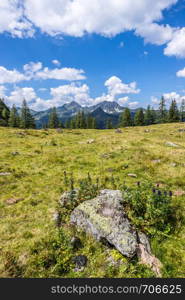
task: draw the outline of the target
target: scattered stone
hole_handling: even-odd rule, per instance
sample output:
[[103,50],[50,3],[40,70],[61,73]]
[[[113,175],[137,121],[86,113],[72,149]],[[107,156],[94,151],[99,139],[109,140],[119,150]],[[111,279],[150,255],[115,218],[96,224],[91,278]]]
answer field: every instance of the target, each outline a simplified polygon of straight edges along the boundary
[[[150,266],[155,273],[160,277],[161,276],[160,269],[162,265],[156,257],[152,255],[149,241],[147,237],[144,233],[136,231],[126,216],[123,206],[123,198],[121,190],[101,190],[99,196],[91,200],[85,201],[75,208],[71,214],[70,223],[79,227],[87,233],[92,235],[97,240],[102,242],[106,245],[114,246],[119,252],[125,256],[130,258],[137,254],[141,263]],[[77,270],[87,264],[87,258],[82,255],[75,257],[76,269]]]
[[58,133],[63,133],[63,130],[61,128],[57,128],[56,131]]
[[149,133],[150,131],[151,130],[147,129],[143,131],[146,133]]
[[17,199],[13,198],[11,198],[6,200],[6,204],[11,205],[15,204],[25,199],[21,198]]
[[117,190],[101,190],[99,196],[92,200],[85,201],[76,208],[74,210],[71,215],[70,222],[75,225],[84,229],[87,233],[92,234],[99,242],[104,238],[111,244],[115,246],[122,254],[128,257],[133,257],[136,252],[136,247],[137,243],[136,236],[136,232],[134,232],[129,221],[125,216],[123,209],[122,202],[123,200],[121,191]]
[[110,154],[106,153],[105,153],[100,156],[100,157],[104,159],[109,159],[110,158]]
[[91,144],[95,142],[95,140],[93,139],[91,139],[87,141],[87,144]]
[[112,173],[116,170],[112,168],[109,168],[105,171]]
[[70,205],[73,201],[73,204],[76,200],[77,202],[79,192],[78,189],[74,189],[74,190],[68,192],[64,192],[61,197],[59,201],[60,205],[63,206]]
[[152,160],[152,163],[160,163],[162,161],[159,159],[155,159],[157,160]]
[[83,246],[81,241],[80,238],[76,237],[73,237],[71,240],[71,245],[73,249],[73,250],[77,250],[81,248],[83,247],[81,246]]
[[119,128],[118,127],[115,131],[115,133],[122,133],[122,130]]
[[174,196],[181,196],[185,195],[185,191],[181,190],[178,190],[174,192]]
[[61,223],[61,215],[58,211],[53,214],[53,219],[57,227],[60,227]]
[[20,154],[19,152],[15,151],[16,152],[12,152],[11,155],[16,156]]
[[8,176],[13,175],[9,172],[2,172],[1,174],[0,172],[0,176]]
[[178,132],[185,132],[185,129],[178,129]]
[[85,267],[87,265],[87,261],[88,261],[86,256],[82,255],[78,255],[80,256],[76,256],[73,261],[74,261],[74,262],[76,265],[76,267],[81,268],[81,267]]
[[157,258],[149,252],[148,251],[146,247],[146,246],[141,243],[139,243],[137,249],[137,254],[140,260],[140,263],[146,265],[148,265],[158,277],[161,277],[161,271],[162,265],[158,258]]
[[177,163],[171,163],[172,168],[173,167],[177,167]]
[[135,174],[130,173],[130,174],[127,175],[130,177],[137,178],[137,175]]
[[166,145],[172,147],[180,147],[178,145],[172,142],[166,142]]

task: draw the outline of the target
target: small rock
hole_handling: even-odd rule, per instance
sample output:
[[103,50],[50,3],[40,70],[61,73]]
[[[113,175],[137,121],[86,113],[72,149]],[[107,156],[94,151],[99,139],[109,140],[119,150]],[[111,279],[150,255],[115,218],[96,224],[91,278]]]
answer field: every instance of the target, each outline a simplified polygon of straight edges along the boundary
[[172,142],[166,142],[166,145],[172,147],[178,147],[178,145]]
[[12,174],[9,172],[2,172],[1,174],[0,172],[0,176],[10,176]]
[[148,265],[158,277],[161,277],[161,271],[162,265],[158,258],[157,258],[149,252],[148,252],[146,247],[142,243],[138,244],[137,253],[137,254],[139,258],[141,264]]
[[115,131],[115,133],[122,133],[122,130],[119,128],[118,127]]
[[6,204],[11,205],[15,204],[23,200],[23,198],[15,199],[16,198],[11,198],[6,200]]
[[185,132],[185,129],[178,129],[178,132]]
[[181,190],[178,190],[174,192],[174,196],[181,196],[185,195],[185,191]]
[[136,178],[137,176],[138,175],[134,174],[131,173],[127,175],[130,177],[132,177]]
[[152,163],[160,163],[162,161],[159,159],[155,159],[157,160],[152,160]]
[[78,255],[80,256],[76,256],[73,260],[76,265],[76,267],[81,268],[81,267],[85,267],[87,265],[87,261],[88,261],[86,256],[82,255]]
[[16,152],[12,152],[11,155],[16,156],[20,154],[19,152],[15,151]]
[[177,163],[171,163],[172,168],[173,167],[177,167]]
[[55,212],[53,215],[53,219],[57,227],[60,227],[61,223],[61,214],[59,212]]
[[151,131],[148,129],[147,129],[143,132],[148,133]]
[[61,128],[57,128],[56,131],[58,133],[63,133],[63,130]]
[[91,139],[87,141],[87,144],[91,144],[95,142],[95,140],[93,139]]

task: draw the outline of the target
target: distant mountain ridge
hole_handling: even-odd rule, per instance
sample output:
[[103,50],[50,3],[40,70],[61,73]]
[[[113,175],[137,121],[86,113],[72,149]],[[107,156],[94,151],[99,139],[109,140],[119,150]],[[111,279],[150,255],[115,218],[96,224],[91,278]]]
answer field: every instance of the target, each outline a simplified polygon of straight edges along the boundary
[[[72,102],[64,104],[63,106],[57,107],[56,108],[59,119],[64,123],[68,120],[72,119],[78,112],[82,111],[86,114],[88,114],[96,119],[97,124],[98,128],[105,128],[105,124],[109,118],[112,122],[113,126],[117,124],[119,119],[120,114],[125,110],[125,107],[120,106],[117,102],[114,102],[104,101],[93,106],[88,106],[82,107],[81,105],[74,101],[72,101]],[[37,112],[33,110],[31,110],[31,112],[34,117],[35,118],[37,127],[40,128],[44,125],[48,123],[49,117],[50,111],[51,113],[52,108],[49,109],[44,111],[39,111]],[[133,116],[137,110],[138,109],[134,109],[130,111]]]

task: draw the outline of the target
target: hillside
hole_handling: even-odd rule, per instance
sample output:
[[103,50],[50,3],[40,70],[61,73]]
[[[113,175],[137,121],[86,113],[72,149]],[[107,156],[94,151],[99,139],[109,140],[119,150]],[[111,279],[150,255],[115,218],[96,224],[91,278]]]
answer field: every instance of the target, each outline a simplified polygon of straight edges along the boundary
[[[117,250],[111,249],[69,226],[69,211],[64,209],[63,214],[65,221],[59,229],[56,227],[53,216],[56,211],[61,194],[72,186],[77,187],[81,186],[85,195],[93,191],[88,190],[91,180],[94,185],[98,183],[104,188],[121,189],[123,185],[134,189],[138,181],[142,185],[150,183],[166,191],[172,191],[172,208],[176,219],[172,225],[160,234],[151,232],[149,227],[145,226],[150,237],[153,252],[161,261],[163,265],[163,277],[185,277],[184,268],[185,263],[184,246],[184,240],[185,226],[183,220],[184,213],[185,187],[184,183],[185,175],[185,125],[181,123],[173,124],[155,125],[146,127],[133,127],[122,129],[122,133],[117,133],[113,130],[65,130],[27,130],[4,128],[0,127],[0,241],[1,258],[0,263],[0,277],[150,277],[154,276],[150,269],[139,264],[136,258],[129,260],[121,256]],[[73,257],[77,254],[87,255],[88,265],[82,272],[74,272]],[[71,248],[70,240],[75,236],[80,237],[83,247],[76,252]],[[113,257],[115,261],[121,261],[121,265],[113,266],[107,262],[107,257]],[[127,176],[131,173],[135,176]]]

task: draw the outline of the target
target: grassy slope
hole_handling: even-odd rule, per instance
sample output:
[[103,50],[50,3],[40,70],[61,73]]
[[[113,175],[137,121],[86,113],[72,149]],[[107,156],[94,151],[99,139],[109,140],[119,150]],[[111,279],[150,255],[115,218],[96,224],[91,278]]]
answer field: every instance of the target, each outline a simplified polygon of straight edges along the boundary
[[[185,189],[185,132],[178,132],[179,128],[185,128],[184,124],[167,124],[145,127],[125,128],[122,134],[116,133],[112,130],[99,131],[95,130],[66,130],[62,133],[58,133],[54,130],[46,131],[25,131],[25,135],[21,135],[22,130],[0,128],[0,172],[10,172],[11,176],[0,176],[0,252],[1,256],[0,265],[0,276],[10,276],[7,270],[7,252],[17,260],[16,264],[27,265],[27,270],[23,276],[55,276],[55,272],[50,267],[46,272],[44,267],[32,267],[32,261],[38,258],[30,250],[43,239],[48,239],[55,234],[56,230],[54,226],[52,216],[55,211],[57,202],[62,192],[65,188],[63,181],[63,171],[73,172],[75,180],[85,177],[89,171],[92,177],[114,176],[119,178],[120,182],[124,181],[132,186],[136,180],[144,181],[150,180],[154,183],[163,183],[173,191]],[[68,272],[66,276],[93,276],[122,276],[129,277],[150,276],[150,272],[142,271],[140,266],[136,263],[131,263],[118,272],[107,267],[106,258],[106,249],[81,235],[85,246],[80,253],[85,254],[90,258],[89,266],[85,271],[80,273]],[[153,251],[162,261],[164,265],[164,276],[185,277],[183,266],[185,264],[183,231],[182,227],[178,232],[166,239],[160,244],[153,239]],[[23,198],[20,202],[13,205],[7,205],[6,200],[10,198]],[[183,210],[185,196],[174,197],[173,201],[180,204]],[[168,141],[177,143],[179,147],[169,147],[164,143]],[[128,172],[137,174],[137,180],[128,176]],[[89,144],[85,143],[90,139],[94,139],[95,143]],[[158,159],[162,160],[159,164],[151,161]],[[69,235],[69,230],[64,227],[64,232]],[[114,255],[119,256],[118,252],[112,251]],[[20,155],[12,155],[16,150]],[[144,132],[147,128],[151,132]],[[174,168],[173,162],[177,164]],[[61,255],[65,255],[64,251]]]

